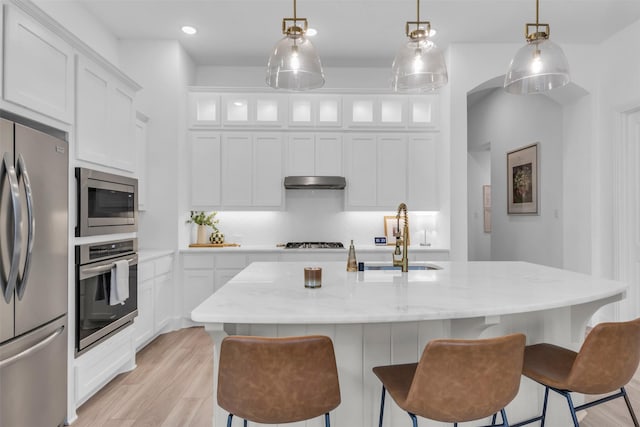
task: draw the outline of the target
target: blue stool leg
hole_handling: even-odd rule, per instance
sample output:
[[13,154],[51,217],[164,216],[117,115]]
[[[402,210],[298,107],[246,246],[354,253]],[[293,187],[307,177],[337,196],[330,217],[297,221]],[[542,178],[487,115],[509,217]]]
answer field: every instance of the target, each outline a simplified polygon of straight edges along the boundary
[[381,401],[380,412],[379,423],[379,427],[382,427],[383,423],[383,419],[384,409],[385,399],[386,389],[384,385],[383,384],[382,390]]
[[413,425],[413,427],[418,427],[417,421],[417,417],[413,414],[412,413],[408,413],[412,421]]
[[227,423],[227,427],[231,427],[232,426],[232,422],[233,414],[229,414],[228,417]]
[[325,427],[330,427],[330,418],[329,413],[325,413]]
[[502,426],[506,427],[510,427],[509,426],[507,418],[505,409],[504,408],[499,412],[501,413],[502,421],[503,421]]
[[545,394],[543,404],[543,408],[541,418],[541,423],[540,427],[544,427],[545,423],[545,421],[547,406],[548,401],[549,389],[548,387],[545,387]]
[[573,420],[574,426],[575,427],[579,427],[579,424],[577,418],[575,409],[569,392],[563,392],[562,394],[564,395],[567,400],[571,414]]
[[248,422],[245,418],[245,420],[243,420],[243,426],[246,427],[248,426]]
[[633,423],[635,427],[639,427],[639,424],[635,414],[633,410],[628,397],[625,389],[622,386],[621,391],[630,414],[632,418]]

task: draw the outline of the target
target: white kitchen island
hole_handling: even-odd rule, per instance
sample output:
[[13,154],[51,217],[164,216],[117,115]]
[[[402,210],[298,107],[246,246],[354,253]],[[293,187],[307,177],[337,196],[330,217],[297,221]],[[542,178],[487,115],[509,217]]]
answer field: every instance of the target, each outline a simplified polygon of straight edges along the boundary
[[[225,426],[227,413],[215,404],[218,350],[221,340],[228,335],[283,336],[321,334],[331,337],[334,343],[339,373],[342,403],[332,414],[332,427],[368,427],[377,425],[381,385],[371,371],[372,367],[385,364],[416,362],[428,340],[439,338],[484,338],[519,332],[527,334],[527,344],[550,342],[577,350],[582,342],[586,324],[595,311],[605,305],[622,299],[628,286],[623,283],[523,262],[437,262],[441,270],[413,270],[408,272],[377,270],[349,273],[345,271],[346,262],[329,262],[313,264],[306,262],[258,262],[250,265],[191,312],[192,320],[203,323],[214,341],[214,426]],[[544,388],[523,377],[519,394],[506,410],[509,421],[513,423],[538,414]],[[570,424],[565,401],[556,396],[550,396],[547,426],[562,427]],[[387,398],[385,427],[410,426],[409,417]],[[303,287],[303,269],[307,266],[319,266],[323,268],[321,288],[310,289]],[[289,427],[322,425],[321,419],[285,425]],[[420,426],[445,425],[421,419]]]

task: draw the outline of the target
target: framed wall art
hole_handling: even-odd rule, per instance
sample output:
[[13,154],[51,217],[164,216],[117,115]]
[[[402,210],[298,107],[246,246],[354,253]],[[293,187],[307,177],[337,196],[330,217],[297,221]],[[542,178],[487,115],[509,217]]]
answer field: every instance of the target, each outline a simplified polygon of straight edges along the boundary
[[536,143],[507,153],[507,204],[508,214],[529,214],[534,215],[538,214],[538,143]]

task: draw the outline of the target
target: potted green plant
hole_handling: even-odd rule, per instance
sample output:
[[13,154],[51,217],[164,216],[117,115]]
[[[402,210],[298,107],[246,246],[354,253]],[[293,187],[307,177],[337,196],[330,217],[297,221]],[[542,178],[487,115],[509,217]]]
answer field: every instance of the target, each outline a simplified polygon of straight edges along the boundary
[[190,211],[190,218],[187,223],[197,224],[197,239],[196,243],[201,244],[207,243],[208,238],[208,234],[207,227],[211,227],[214,231],[214,234],[220,232],[217,228],[217,224],[219,223],[219,219],[216,219],[217,212],[213,212],[208,214],[203,211]]

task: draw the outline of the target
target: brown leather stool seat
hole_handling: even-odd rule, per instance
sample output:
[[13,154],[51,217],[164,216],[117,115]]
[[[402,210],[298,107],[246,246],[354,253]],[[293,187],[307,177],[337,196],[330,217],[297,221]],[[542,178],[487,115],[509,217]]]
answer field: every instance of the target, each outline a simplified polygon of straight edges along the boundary
[[525,336],[521,333],[489,339],[469,340],[438,339],[430,341],[426,346],[418,363],[373,367],[373,371],[383,384],[382,393],[379,426],[382,427],[384,410],[385,392],[387,391],[399,407],[408,413],[413,423],[413,427],[417,427],[417,416],[439,421],[456,423],[481,419],[493,415],[492,425],[495,425],[497,412],[501,412],[503,423],[498,425],[509,426],[504,408],[516,395],[519,389],[525,343]]
[[[564,396],[567,400],[574,425],[579,427],[576,412],[620,397],[624,398],[631,416],[634,426],[638,427],[638,422],[630,403],[624,387],[634,375],[640,362],[640,319],[627,322],[601,323],[594,327],[588,335],[578,353],[561,347],[545,343],[526,346],[523,370],[524,375],[545,386],[545,393],[542,414],[535,418],[518,423],[517,427],[539,420],[544,427],[549,389]],[[612,395],[575,407],[571,398],[570,392],[594,395],[617,392]]]
[[329,427],[330,423],[329,412],[337,407],[341,401],[336,363],[333,345],[331,339],[325,336],[310,336],[275,338],[244,336],[229,336],[222,341],[220,352],[217,398],[218,405],[229,412],[227,426],[230,427],[234,415],[244,419],[244,427],[248,421],[269,424],[287,423],[311,419],[324,414],[325,425]]

